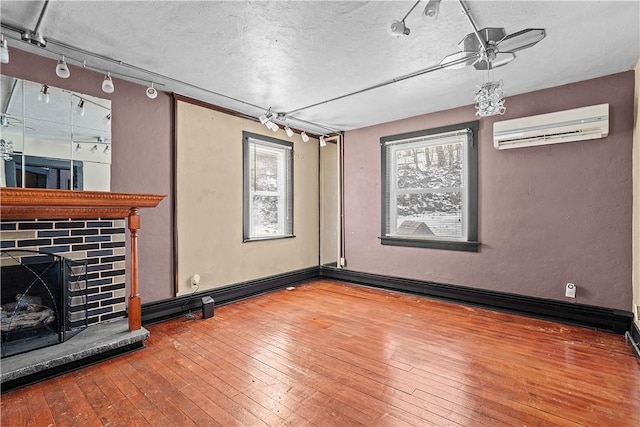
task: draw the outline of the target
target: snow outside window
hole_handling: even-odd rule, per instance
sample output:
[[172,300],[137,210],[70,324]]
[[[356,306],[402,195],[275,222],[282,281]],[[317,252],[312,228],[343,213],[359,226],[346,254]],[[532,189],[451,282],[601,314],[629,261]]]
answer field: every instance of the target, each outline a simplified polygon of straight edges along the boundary
[[383,244],[473,251],[477,250],[477,122],[381,138],[383,188],[382,231],[381,240]]
[[293,182],[292,143],[245,132],[244,140],[244,241],[289,237],[293,237]]

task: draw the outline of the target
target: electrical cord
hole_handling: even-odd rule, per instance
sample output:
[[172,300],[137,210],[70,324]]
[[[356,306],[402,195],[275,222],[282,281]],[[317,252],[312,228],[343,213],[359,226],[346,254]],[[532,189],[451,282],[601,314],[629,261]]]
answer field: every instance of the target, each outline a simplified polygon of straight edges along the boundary
[[[187,300],[181,307],[181,312],[185,313],[184,312],[185,310],[185,306],[187,306],[188,307],[193,297],[199,289],[199,287],[196,283],[194,286],[194,290],[193,291]],[[195,315],[191,313],[191,308],[189,308],[187,313],[183,314],[185,318],[189,320],[195,320]]]

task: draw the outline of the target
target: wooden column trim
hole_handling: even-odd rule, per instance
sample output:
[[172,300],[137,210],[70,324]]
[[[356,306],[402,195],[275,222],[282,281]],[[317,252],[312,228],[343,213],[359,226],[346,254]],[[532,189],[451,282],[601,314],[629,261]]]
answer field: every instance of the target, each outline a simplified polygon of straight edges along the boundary
[[137,208],[131,208],[128,218],[128,227],[130,232],[131,254],[131,285],[128,309],[129,323],[129,331],[137,330],[141,328],[141,300],[139,296],[138,285],[138,231],[140,227],[140,218]]

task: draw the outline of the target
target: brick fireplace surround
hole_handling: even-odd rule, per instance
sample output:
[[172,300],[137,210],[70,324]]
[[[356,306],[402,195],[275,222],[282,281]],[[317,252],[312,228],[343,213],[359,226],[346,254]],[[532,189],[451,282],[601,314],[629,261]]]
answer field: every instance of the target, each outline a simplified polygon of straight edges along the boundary
[[[75,341],[77,345],[68,347],[80,347],[80,353],[66,354],[65,343],[13,357],[3,359],[2,380],[2,392],[49,375],[47,370],[59,371],[69,362],[74,367],[81,366],[83,357],[87,356],[87,363],[93,363],[103,352],[105,357],[113,355],[119,345],[111,335],[118,335],[124,347],[130,347],[134,337],[141,337],[140,344],[149,335],[141,326],[141,303],[138,293],[138,269],[137,232],[140,227],[139,208],[154,208],[165,196],[161,195],[34,189],[0,188],[0,222],[2,250],[25,250],[45,252],[87,262],[88,324],[93,326],[82,332],[85,338],[73,337],[68,343]],[[125,280],[126,266],[125,239],[126,227],[130,232],[129,276],[130,292],[127,305]],[[1,257],[0,266],[10,265],[16,261],[7,257]],[[87,342],[91,342],[101,348],[87,348]],[[33,255],[25,254],[21,258],[28,262]],[[123,318],[128,314],[128,321]]]

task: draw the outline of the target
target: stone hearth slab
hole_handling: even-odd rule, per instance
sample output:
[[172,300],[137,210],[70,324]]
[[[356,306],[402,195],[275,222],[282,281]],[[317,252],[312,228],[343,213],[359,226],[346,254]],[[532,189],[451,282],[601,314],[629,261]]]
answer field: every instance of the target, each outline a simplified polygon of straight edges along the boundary
[[109,358],[144,346],[144,341],[149,337],[149,333],[145,328],[135,331],[128,331],[128,319],[120,319],[120,320],[92,325],[63,343],[4,358],[0,362],[2,393],[10,390]]

